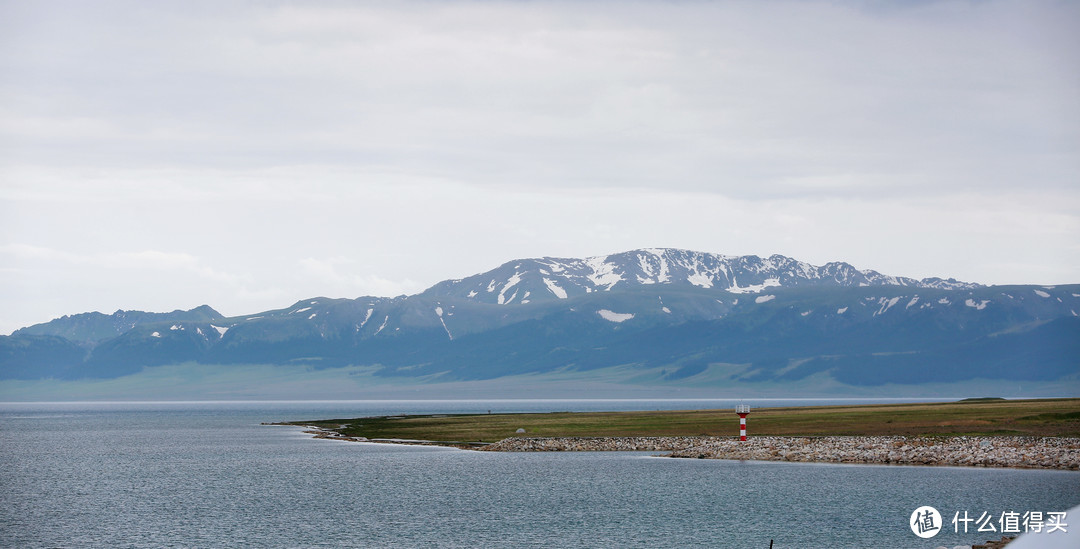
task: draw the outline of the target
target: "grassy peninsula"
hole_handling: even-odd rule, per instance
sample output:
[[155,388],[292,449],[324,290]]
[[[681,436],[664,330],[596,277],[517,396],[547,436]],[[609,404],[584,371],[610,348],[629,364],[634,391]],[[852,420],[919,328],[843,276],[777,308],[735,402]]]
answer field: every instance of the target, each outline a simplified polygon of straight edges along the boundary
[[[1035,436],[1080,437],[1080,398],[1025,400],[973,399],[958,402],[791,407],[754,409],[748,419],[749,435],[796,436]],[[293,425],[315,426],[348,437],[375,439],[405,439],[441,442],[494,442],[515,436],[538,437],[615,437],[734,436],[738,434],[738,418],[731,409],[683,411],[579,412],[500,414],[392,416],[288,422]]]

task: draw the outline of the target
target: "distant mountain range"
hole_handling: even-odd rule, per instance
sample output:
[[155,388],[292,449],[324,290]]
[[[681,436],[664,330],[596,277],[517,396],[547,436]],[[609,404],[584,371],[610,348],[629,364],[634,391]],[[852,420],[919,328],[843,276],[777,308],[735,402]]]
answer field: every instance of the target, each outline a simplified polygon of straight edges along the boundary
[[168,313],[123,312],[74,314],[0,336],[0,379],[106,379],[129,375],[154,366],[188,363],[220,366],[260,364],[301,365],[313,370],[369,365],[378,378],[433,382],[499,379],[508,376],[561,374],[567,376],[617,366],[627,384],[697,383],[720,387],[767,383],[781,386],[812,378],[863,388],[989,380],[1008,382],[1064,382],[1076,386],[1080,372],[1080,286],[989,286],[938,278],[917,280],[885,275],[838,262],[815,266],[786,257],[728,256],[673,249],[645,249],[586,259],[541,258],[510,261],[493,270],[463,279],[444,281],[419,294],[398,298],[306,299],[285,308],[227,319],[208,306]]

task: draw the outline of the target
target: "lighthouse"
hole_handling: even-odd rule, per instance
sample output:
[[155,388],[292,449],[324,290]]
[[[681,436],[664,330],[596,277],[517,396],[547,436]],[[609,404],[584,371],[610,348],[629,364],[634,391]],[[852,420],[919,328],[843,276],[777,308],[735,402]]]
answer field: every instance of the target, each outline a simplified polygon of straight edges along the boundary
[[740,418],[740,441],[747,441],[746,430],[746,418],[750,411],[750,407],[748,405],[738,404],[735,410]]

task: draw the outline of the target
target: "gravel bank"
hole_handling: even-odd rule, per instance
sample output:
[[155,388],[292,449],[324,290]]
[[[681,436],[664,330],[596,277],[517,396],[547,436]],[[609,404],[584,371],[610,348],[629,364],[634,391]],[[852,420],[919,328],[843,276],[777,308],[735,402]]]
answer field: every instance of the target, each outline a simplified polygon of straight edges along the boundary
[[487,451],[665,451],[671,457],[719,459],[918,465],[1005,467],[1080,470],[1080,438],[1036,437],[933,437],[871,436],[795,437],[759,436],[743,442],[734,438],[716,437],[576,437],[542,438],[515,437],[481,448]]

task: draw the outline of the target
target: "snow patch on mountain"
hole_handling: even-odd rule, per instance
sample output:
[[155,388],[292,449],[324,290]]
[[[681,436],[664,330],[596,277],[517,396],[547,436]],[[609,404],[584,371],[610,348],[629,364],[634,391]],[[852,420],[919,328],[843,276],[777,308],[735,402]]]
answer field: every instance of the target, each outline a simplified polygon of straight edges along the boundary
[[727,290],[728,292],[735,293],[759,293],[770,287],[780,287],[781,284],[778,278],[771,278],[766,280],[761,284],[750,285],[743,287],[738,286],[737,281],[733,279],[733,283]]
[[755,303],[759,304],[768,302],[773,300],[777,297],[774,295],[763,295],[765,296],[760,296],[756,298],[755,299]]
[[641,253],[637,254],[637,266],[641,274],[634,275],[639,284],[661,284],[669,282],[668,266],[666,261],[663,256],[662,252],[654,249],[641,250],[647,253]]
[[661,307],[661,311],[667,314],[671,314],[671,310],[666,306],[664,305],[662,296],[658,296],[658,300]]
[[605,309],[597,310],[597,314],[606,320],[615,323],[621,323],[634,318],[636,316],[632,313],[618,313]]
[[509,300],[504,299],[506,292],[521,282],[521,273],[516,272],[509,279],[498,295],[498,304],[502,305],[510,302],[516,297],[517,293],[516,290]]
[[559,286],[556,281],[555,281],[546,277],[542,279],[545,285],[551,293],[555,295],[559,299],[567,299],[568,294],[567,294],[566,290]]
[[446,324],[443,318],[444,311],[441,306],[436,306],[434,310],[439,319],[439,320],[442,325],[448,336],[449,340],[453,341],[453,336]]
[[603,286],[602,290],[609,290],[616,284],[625,280],[619,273],[615,272],[616,265],[605,261],[606,258],[598,257],[585,259],[585,263],[593,272],[586,277],[597,287]]
[[687,281],[692,284],[704,288],[711,288],[714,284],[714,279],[706,274],[698,272],[694,272],[687,277]]
[[899,297],[895,297],[890,299],[886,298],[880,298],[879,303],[880,307],[878,311],[874,313],[874,317],[878,315],[883,314],[898,303],[901,298]]

